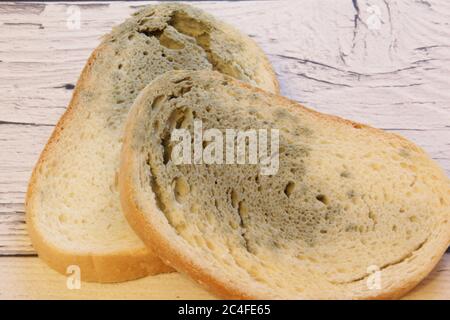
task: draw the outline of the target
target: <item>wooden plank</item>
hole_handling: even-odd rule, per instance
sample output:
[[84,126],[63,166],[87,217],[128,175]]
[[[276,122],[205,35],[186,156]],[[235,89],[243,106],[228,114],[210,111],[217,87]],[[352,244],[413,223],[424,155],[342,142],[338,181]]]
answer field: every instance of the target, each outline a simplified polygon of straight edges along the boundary
[[[2,257],[0,261],[0,299],[212,299],[216,298],[187,277],[178,273],[164,274],[118,284],[81,283],[81,288],[69,290],[67,286],[67,277],[59,274],[47,267],[40,259],[31,257],[23,258],[14,258]],[[431,274],[414,290],[403,298],[407,299],[450,299],[450,255],[448,253]]]

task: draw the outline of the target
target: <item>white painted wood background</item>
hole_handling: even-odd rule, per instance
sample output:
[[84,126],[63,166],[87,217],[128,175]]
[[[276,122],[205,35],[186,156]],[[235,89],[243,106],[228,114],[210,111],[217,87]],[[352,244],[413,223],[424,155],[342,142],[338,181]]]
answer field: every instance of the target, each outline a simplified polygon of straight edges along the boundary
[[[299,1],[201,2],[194,4],[234,25],[258,42],[270,58],[280,80],[283,94],[319,111],[338,115],[404,135],[425,149],[450,174],[450,1],[442,0],[309,0]],[[102,36],[145,3],[81,3],[81,29],[68,29],[69,7],[74,3],[0,3],[0,256],[36,256],[25,230],[23,203],[27,184],[32,168],[58,119],[65,110],[82,67]]]

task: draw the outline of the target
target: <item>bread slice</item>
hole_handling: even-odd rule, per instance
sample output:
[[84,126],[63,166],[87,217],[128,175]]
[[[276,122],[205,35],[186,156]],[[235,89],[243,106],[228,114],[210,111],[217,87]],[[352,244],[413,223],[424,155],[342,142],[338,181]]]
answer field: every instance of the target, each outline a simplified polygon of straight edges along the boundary
[[[287,99],[263,91],[218,73],[209,71],[181,72],[174,71],[160,77],[143,90],[130,111],[123,148],[119,184],[123,209],[133,229],[167,264],[189,275],[223,298],[341,299],[396,298],[410,290],[430,272],[450,244],[450,184],[443,172],[419,147],[399,136],[336,117],[318,113]],[[170,138],[174,128],[185,128],[193,136],[194,121],[202,120],[202,129],[235,130],[279,129],[279,169],[274,175],[264,175],[259,164],[199,164],[177,163],[173,157],[179,152],[179,141]],[[196,134],[193,144],[201,142]],[[203,143],[205,153],[209,143]]]
[[33,244],[40,257],[58,271],[64,273],[69,265],[78,265],[81,269],[81,278],[86,281],[114,282],[127,280],[170,270],[159,259],[149,252],[128,225],[120,209],[117,174],[124,122],[130,105],[141,89],[157,76],[173,69],[214,69],[274,92],[278,91],[277,81],[266,57],[254,42],[231,27],[218,21],[208,14],[191,6],[179,4],[162,4],[144,8],[106,35],[87,63],[82,73],[67,111],[59,122],[41,156],[30,181],[26,204],[27,222]]

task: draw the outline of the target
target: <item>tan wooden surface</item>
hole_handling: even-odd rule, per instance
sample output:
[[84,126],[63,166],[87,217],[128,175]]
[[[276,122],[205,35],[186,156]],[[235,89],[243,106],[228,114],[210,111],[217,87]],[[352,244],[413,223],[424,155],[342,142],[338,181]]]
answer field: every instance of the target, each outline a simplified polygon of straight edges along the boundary
[[[80,289],[68,289],[67,282],[67,277],[49,269],[38,257],[2,257],[0,261],[0,299],[135,299],[212,299],[216,298],[187,277],[178,273],[165,274],[117,284],[81,283]],[[450,257],[447,255],[429,276],[416,288],[403,298],[407,299],[441,299],[450,300]]]
[[[317,110],[338,115],[404,135],[425,149],[450,175],[450,0],[418,1],[401,0],[391,1],[313,0],[294,1],[202,2],[196,5],[233,24],[260,44],[273,64],[281,83],[282,94]],[[91,51],[99,42],[101,36],[144,3],[84,3],[79,5],[81,16],[81,29],[69,29],[67,25],[70,3],[0,3],[0,298],[56,298],[99,297],[126,298],[205,298],[210,296],[186,278],[175,274],[155,277],[118,285],[83,284],[82,289],[73,291],[65,289],[65,277],[56,274],[37,259],[25,230],[23,202],[28,179],[37,158],[58,119],[65,110],[80,72]],[[449,278],[450,260],[448,252],[437,271],[409,296],[415,298],[450,298]],[[373,29],[374,11],[380,27]]]

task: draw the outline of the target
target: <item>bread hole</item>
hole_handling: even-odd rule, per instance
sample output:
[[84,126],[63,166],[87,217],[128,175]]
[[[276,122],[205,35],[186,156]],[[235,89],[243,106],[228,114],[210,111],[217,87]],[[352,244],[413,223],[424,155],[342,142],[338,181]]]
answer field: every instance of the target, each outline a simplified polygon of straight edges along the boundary
[[[242,220],[248,216],[248,212],[249,212],[248,208],[244,200],[243,200],[238,203],[238,210],[240,217],[241,215],[241,220]],[[243,224],[244,224],[243,220],[242,223]]]
[[138,30],[139,33],[144,35],[148,37],[153,37],[159,39],[159,38],[163,32],[163,30],[157,29],[150,30],[148,27],[140,27]]
[[392,227],[392,231],[396,232],[397,230],[397,225],[393,225]]
[[306,256],[306,259],[313,263],[317,263],[319,261],[317,259],[311,256]]
[[238,208],[239,214],[242,215],[248,215],[248,209],[247,205],[244,200],[240,201],[239,200]]
[[237,208],[238,204],[239,201],[237,192],[233,189],[232,189],[231,193],[230,197],[231,195],[231,204],[233,208]]
[[175,198],[177,202],[182,203],[183,203],[186,197],[189,193],[190,189],[189,185],[184,177],[178,177],[174,179],[173,186]]
[[373,211],[369,211],[369,215],[368,213],[369,219],[371,219],[375,225],[377,222],[377,218],[374,212]]
[[416,223],[418,220],[417,216],[414,215],[409,217],[409,221],[413,223]]
[[295,184],[294,182],[289,182],[285,187],[284,192],[288,198],[289,197],[290,197],[295,188]]
[[191,109],[186,109],[182,118],[178,119],[176,123],[176,127],[177,129],[182,128],[188,128],[191,124],[193,121],[194,117]]
[[381,167],[380,165],[376,163],[373,163],[370,165],[374,171],[379,171]]
[[183,86],[180,90],[180,94],[181,96],[186,94],[187,93],[191,91],[192,87],[191,85],[187,85]]
[[301,260],[305,260],[305,256],[301,255],[303,254],[299,254],[295,256],[296,259]]
[[238,229],[239,225],[240,224],[236,222],[236,221],[232,219],[230,220],[229,221],[229,226],[234,230]]
[[254,268],[252,269],[247,271],[250,276],[256,281],[264,283],[266,281],[262,274],[256,269]]
[[143,55],[146,56],[148,55],[148,51],[143,51]]
[[350,177],[350,173],[348,171],[344,171],[339,175],[344,178],[349,178]]
[[157,120],[155,120],[154,124],[153,122],[153,127],[155,131],[159,130],[160,128],[160,122]]
[[121,64],[119,64],[118,67],[119,70],[122,69],[123,65]]
[[172,131],[175,128],[179,129],[180,128],[184,128],[193,120],[192,111],[189,109],[184,109],[180,108],[173,111],[170,115],[167,121],[168,130],[165,131],[161,138],[161,144],[163,148],[163,162],[165,166],[171,159],[172,147],[173,147],[170,140]]
[[198,213],[200,208],[200,205],[197,203],[195,203],[191,205],[190,210],[193,213]]
[[362,127],[362,125],[357,123],[352,123],[353,128],[357,129],[361,129]]
[[412,234],[410,230],[407,230],[406,233],[406,239],[409,240],[411,239]]
[[153,110],[160,107],[160,106],[164,100],[165,95],[161,95],[156,97],[155,97],[151,105],[152,110]]
[[316,196],[316,199],[326,205],[330,204],[329,203],[328,197],[326,195],[320,194]]
[[207,224],[211,226],[214,225],[215,221],[215,216],[210,212],[209,212],[206,214],[206,218]]
[[60,214],[59,216],[58,214],[58,219],[60,223],[64,223],[67,222],[68,219],[66,215],[64,214]]
[[338,268],[335,270],[339,273],[343,274],[348,272],[349,271],[345,268]]
[[203,238],[201,237],[203,236],[198,235],[194,235],[192,240],[193,240],[196,245],[200,247],[204,247],[205,243],[205,239]]
[[[170,101],[179,97],[179,95],[174,93],[170,94],[169,95],[167,98],[168,101]],[[176,70],[177,70],[174,65],[173,69]]]
[[186,46],[181,42],[168,36],[167,32],[163,32],[159,38],[159,41],[161,45],[169,49],[176,50],[180,50],[184,48]]
[[214,251],[216,247],[215,243],[209,240],[206,240],[206,244],[209,250]]

